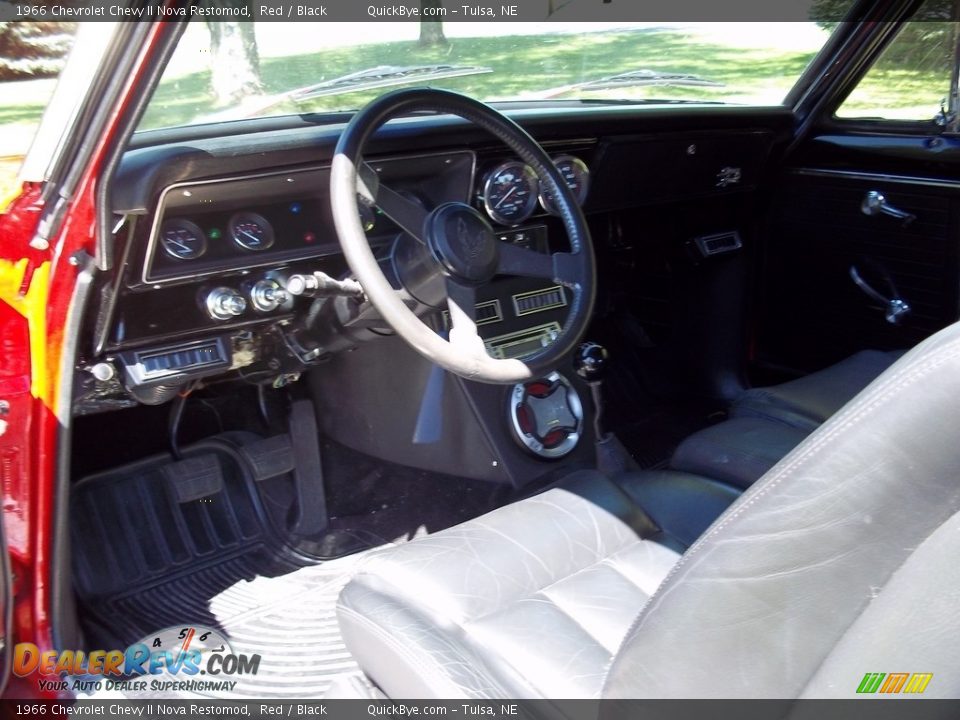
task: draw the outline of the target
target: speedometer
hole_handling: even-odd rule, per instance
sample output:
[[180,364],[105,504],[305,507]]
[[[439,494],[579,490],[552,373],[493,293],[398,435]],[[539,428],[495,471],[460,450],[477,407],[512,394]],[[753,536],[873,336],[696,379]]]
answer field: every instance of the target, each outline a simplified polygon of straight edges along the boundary
[[[582,205],[586,198],[589,186],[589,169],[585,162],[576,157],[568,155],[562,155],[552,159],[555,165],[573,194],[578,205]],[[544,210],[552,214],[556,214],[556,209],[551,195],[545,188],[541,188],[540,197],[540,202]]]
[[484,184],[482,198],[487,213],[495,221],[504,225],[515,225],[527,219],[535,209],[538,192],[538,180],[535,172],[531,167],[519,161],[510,161],[497,166],[487,177]]

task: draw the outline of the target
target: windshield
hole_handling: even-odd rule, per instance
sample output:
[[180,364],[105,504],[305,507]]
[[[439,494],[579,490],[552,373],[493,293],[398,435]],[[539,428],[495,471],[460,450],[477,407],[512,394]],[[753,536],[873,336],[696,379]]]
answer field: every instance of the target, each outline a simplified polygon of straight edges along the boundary
[[778,105],[827,38],[830,30],[814,22],[693,23],[431,22],[294,23],[278,22],[194,22],[190,23],[140,126],[145,129],[245,118],[354,110],[388,89],[418,85],[451,89],[491,102],[695,102]]

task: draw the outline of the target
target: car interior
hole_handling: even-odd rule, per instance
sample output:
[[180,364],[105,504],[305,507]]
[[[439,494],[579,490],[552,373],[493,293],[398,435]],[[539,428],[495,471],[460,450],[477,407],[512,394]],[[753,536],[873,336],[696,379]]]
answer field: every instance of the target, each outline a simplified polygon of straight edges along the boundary
[[[262,656],[258,674],[240,679],[240,695],[417,698],[848,697],[865,670],[880,666],[957,667],[957,651],[929,635],[960,630],[947,598],[957,596],[958,425],[960,262],[957,139],[934,124],[837,119],[834,111],[896,33],[867,23],[842,28],[807,70],[786,105],[481,102],[459,93],[420,87],[388,91],[350,116],[283,118],[134,133],[109,182],[111,231],[79,321],[59,564],[69,579],[53,622],[61,646],[122,648],[183,622],[217,628],[235,650]],[[930,691],[960,693],[947,676]]]

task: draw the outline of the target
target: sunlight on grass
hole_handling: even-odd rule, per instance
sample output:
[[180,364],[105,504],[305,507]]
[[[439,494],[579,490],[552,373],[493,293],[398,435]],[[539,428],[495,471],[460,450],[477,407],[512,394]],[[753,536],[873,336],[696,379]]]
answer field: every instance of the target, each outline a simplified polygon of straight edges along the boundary
[[[689,100],[766,105],[780,103],[815,53],[764,47],[731,47],[722,35],[699,35],[676,28],[648,27],[583,33],[470,37],[452,37],[447,47],[424,49],[414,41],[372,42],[366,45],[329,47],[316,52],[262,58],[261,71],[265,94],[277,100],[264,114],[315,113],[358,108],[384,91],[380,89],[321,98],[296,104],[282,94],[366,68],[384,65],[447,64],[489,67],[492,73],[436,81],[435,85],[489,100],[569,98],[648,100]],[[875,68],[842,108],[845,116],[933,117],[947,81],[932,73],[907,72],[895,66]],[[224,109],[215,106],[210,89],[210,71],[204,69],[164,79],[149,107],[140,129],[187,125]],[[28,138],[42,113],[47,87],[20,83],[0,84],[0,136]],[[694,75],[723,85],[716,87],[685,87],[667,86],[623,87],[611,90],[588,90],[570,86],[627,71],[644,69]]]
[[[406,65],[436,63],[490,67],[493,73],[438,81],[436,85],[486,99],[536,98],[551,90],[627,71],[645,69],[691,74],[725,84],[720,88],[658,86],[597,92],[575,92],[557,97],[616,97],[628,99],[686,99],[770,104],[780,102],[814,53],[754,48],[743,50],[705,42],[679,30],[647,29],[558,35],[454,38],[447,47],[423,49],[414,41],[392,42],[326,49],[318,52],[262,60],[261,70],[266,94],[278,94],[379,65]],[[148,128],[183,124],[214,112],[208,89],[209,73],[203,70],[162,83],[141,127]],[[298,106],[299,113],[319,112],[358,108],[384,91],[373,90],[311,100]]]
[[[375,66],[437,63],[489,67],[493,73],[438,81],[435,85],[489,100],[563,98],[696,100],[745,104],[779,104],[812,58],[813,52],[756,47],[738,49],[675,29],[648,28],[575,34],[452,38],[448,47],[423,49],[413,41],[382,42],[351,47],[334,47],[316,52],[262,60],[262,74],[266,95],[276,95]],[[204,70],[162,83],[141,127],[151,128],[185,124],[216,112],[209,91],[209,72]],[[937,94],[928,77],[902,72],[892,69],[875,73],[871,83],[860,88],[847,107],[854,112],[879,105],[887,109],[887,117],[928,106],[926,98]],[[549,91],[631,70],[643,69],[689,74],[723,84],[719,87],[646,86],[597,91],[574,88],[566,94]],[[316,113],[358,108],[384,91],[378,89],[315,99],[297,105],[283,98],[267,114]]]

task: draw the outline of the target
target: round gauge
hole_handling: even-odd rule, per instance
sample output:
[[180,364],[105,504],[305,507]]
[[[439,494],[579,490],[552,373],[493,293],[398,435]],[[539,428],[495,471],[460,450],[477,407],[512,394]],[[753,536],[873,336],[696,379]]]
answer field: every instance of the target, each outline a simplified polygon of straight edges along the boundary
[[275,239],[273,228],[267,220],[260,215],[250,212],[240,212],[231,217],[228,226],[230,235],[234,242],[245,250],[260,251],[272,246]]
[[[564,155],[552,158],[555,165],[573,193],[577,203],[582,206],[586,198],[589,184],[589,169],[585,162],[575,156]],[[556,214],[552,196],[541,185],[540,202],[544,210],[552,214]]]
[[177,260],[191,260],[201,257],[207,250],[207,237],[200,227],[194,223],[184,219],[171,219],[162,224],[159,234],[159,240],[167,255]]
[[515,225],[523,221],[531,215],[536,206],[538,189],[538,180],[535,172],[530,166],[518,161],[509,161],[495,168],[487,177],[484,184],[482,198],[487,213],[495,221],[504,225]]

